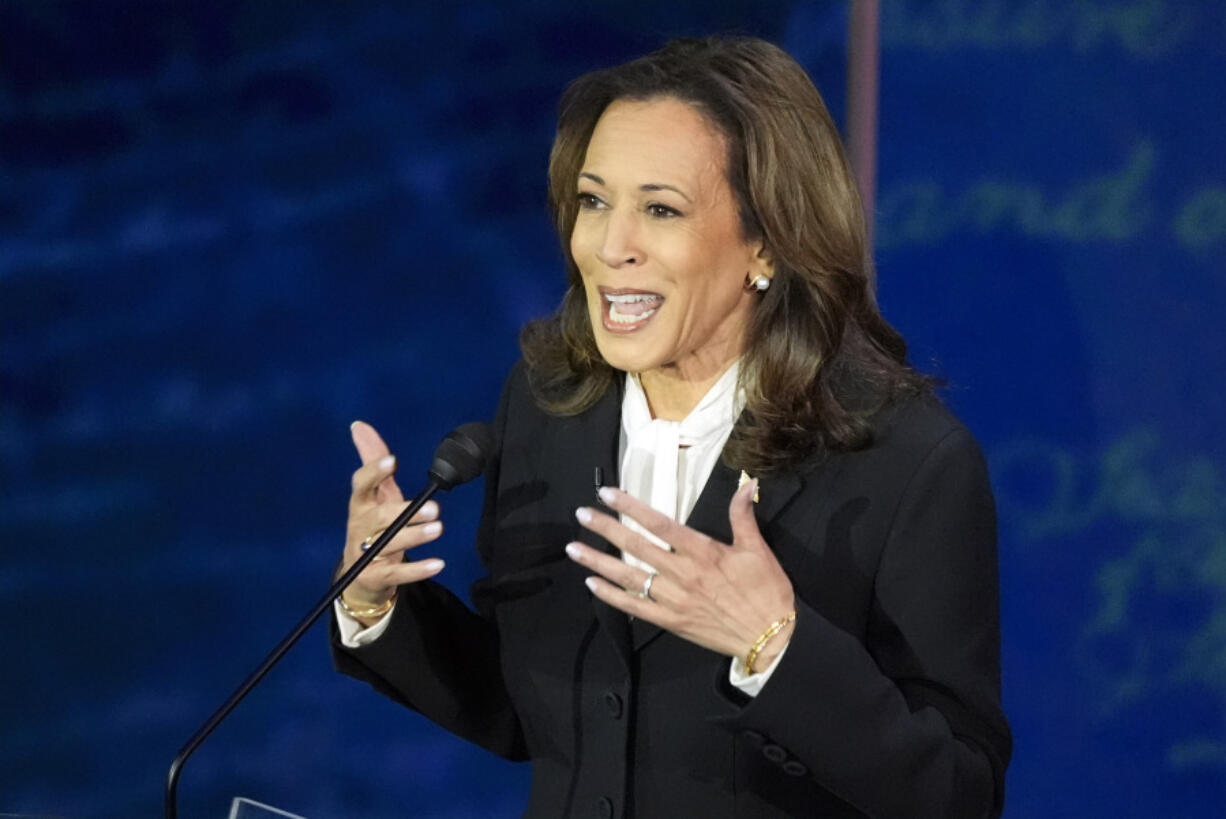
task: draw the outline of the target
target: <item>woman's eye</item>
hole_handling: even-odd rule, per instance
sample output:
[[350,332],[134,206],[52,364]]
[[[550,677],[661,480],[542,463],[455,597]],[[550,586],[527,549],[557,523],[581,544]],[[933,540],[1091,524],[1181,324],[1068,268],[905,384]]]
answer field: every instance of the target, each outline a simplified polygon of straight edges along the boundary
[[650,215],[656,218],[666,219],[681,216],[680,212],[673,208],[659,203],[652,203],[647,206],[647,210]]
[[581,209],[590,210],[599,209],[603,204],[599,198],[593,194],[581,192],[576,196],[578,204]]

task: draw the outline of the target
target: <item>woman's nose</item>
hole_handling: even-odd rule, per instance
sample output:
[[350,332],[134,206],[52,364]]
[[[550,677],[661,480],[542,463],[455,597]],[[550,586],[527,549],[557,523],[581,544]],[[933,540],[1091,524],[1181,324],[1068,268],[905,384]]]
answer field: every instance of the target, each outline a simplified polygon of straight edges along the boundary
[[603,239],[597,251],[597,256],[600,261],[611,268],[617,268],[627,265],[640,264],[643,260],[643,254],[638,245],[633,215],[612,212],[605,221]]

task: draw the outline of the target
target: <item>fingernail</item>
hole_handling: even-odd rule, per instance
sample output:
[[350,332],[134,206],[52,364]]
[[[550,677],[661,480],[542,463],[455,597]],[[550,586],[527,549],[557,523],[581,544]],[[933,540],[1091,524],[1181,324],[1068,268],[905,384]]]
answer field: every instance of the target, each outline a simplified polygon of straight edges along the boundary
[[422,568],[431,573],[436,573],[442,570],[445,565],[444,561],[440,559],[430,559],[422,562]]
[[422,508],[419,513],[423,518],[428,519],[436,518],[439,512],[439,508],[437,503],[433,501],[428,501]]
[[597,580],[593,577],[589,577],[584,580],[586,586],[588,587],[590,591],[595,592],[597,588]]
[[378,465],[381,471],[388,471],[392,469],[395,464],[395,456],[389,455],[381,459],[378,463]]
[[353,420],[349,426],[350,431],[352,431],[356,425],[356,424],[360,422],[357,420]]
[[575,510],[575,516],[580,523],[585,524],[589,523],[592,518],[592,511],[586,507],[581,507]]
[[581,549],[578,544],[572,542],[567,544],[565,547],[565,551],[570,558],[578,560],[582,554]]
[[442,533],[442,524],[436,521],[434,522],[428,523],[422,526],[422,533],[428,536],[436,536]]
[[611,505],[616,496],[615,490],[609,487],[601,487],[597,493],[601,500],[607,504]]

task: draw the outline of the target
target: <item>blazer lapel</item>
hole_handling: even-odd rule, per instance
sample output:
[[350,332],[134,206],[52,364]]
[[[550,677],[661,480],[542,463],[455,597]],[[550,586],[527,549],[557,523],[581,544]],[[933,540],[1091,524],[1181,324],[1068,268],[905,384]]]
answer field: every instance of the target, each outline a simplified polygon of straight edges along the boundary
[[[731,544],[733,539],[728,511],[730,502],[738,487],[740,472],[727,466],[721,458],[716,464],[685,525],[724,544]],[[755,515],[760,530],[765,530],[767,526],[782,510],[801,487],[800,477],[793,472],[779,472],[759,481],[759,501],[755,506]],[[631,627],[633,650],[638,651],[661,634],[663,630],[659,627],[641,620],[635,620]]]
[[[622,394],[620,382],[615,388],[609,389],[596,405],[580,416],[562,419],[558,422],[563,428],[558,456],[559,495],[568,515],[581,506],[601,507],[597,494],[597,470],[601,485],[619,486],[619,461],[618,457]],[[631,641],[629,620],[626,615],[589,594],[595,616],[612,639],[628,670]],[[606,540],[575,522],[575,539],[620,558],[620,551]]]

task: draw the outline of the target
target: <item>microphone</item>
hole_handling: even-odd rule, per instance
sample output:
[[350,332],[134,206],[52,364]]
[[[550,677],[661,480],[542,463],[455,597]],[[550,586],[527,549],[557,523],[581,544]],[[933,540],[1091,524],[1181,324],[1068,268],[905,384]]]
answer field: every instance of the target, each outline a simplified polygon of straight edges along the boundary
[[437,483],[437,488],[447,490],[471,480],[484,472],[493,450],[493,438],[490,425],[479,422],[472,422],[460,426],[448,434],[436,449],[428,475],[430,480]]
[[487,467],[494,450],[493,436],[489,424],[475,422],[462,425],[448,434],[436,449],[427,476],[427,486],[379,536],[353,566],[334,582],[325,594],[291,632],[284,638],[220,708],[198,729],[176,756],[169,769],[165,798],[165,819],[177,819],[177,784],[186,761],[250,692],[285,655],[320,616],[331,607],[333,602],[378,555],[386,545],[438,490],[449,490],[480,475]]

